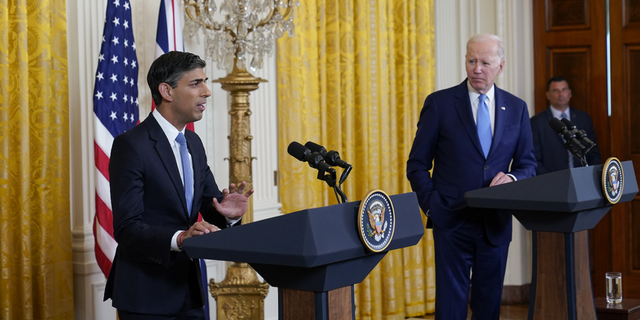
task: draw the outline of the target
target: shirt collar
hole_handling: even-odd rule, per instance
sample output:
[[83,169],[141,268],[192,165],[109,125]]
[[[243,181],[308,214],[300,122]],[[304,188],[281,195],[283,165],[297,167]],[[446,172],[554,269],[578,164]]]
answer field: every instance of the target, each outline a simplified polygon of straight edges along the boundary
[[[470,100],[473,101],[477,100],[480,95],[471,85],[469,81],[467,81],[467,86],[469,94]],[[486,94],[487,99],[490,101],[494,101],[495,92],[494,87],[495,89],[495,83]]]
[[[563,112],[550,105],[550,109],[554,117],[558,119],[561,119],[561,115]],[[564,112],[570,120],[570,107],[567,107],[567,108]]]
[[173,145],[178,134],[182,132],[184,135],[184,128],[183,131],[178,131],[169,121],[164,118],[157,108],[152,112],[152,114],[162,129],[166,136],[169,142]]

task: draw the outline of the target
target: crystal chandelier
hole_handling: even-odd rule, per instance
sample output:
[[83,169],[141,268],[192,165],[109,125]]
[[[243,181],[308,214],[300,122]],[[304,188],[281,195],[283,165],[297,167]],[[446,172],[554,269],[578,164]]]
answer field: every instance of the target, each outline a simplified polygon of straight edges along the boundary
[[234,66],[243,71],[248,67],[252,72],[262,67],[264,55],[272,56],[276,39],[281,38],[286,31],[291,37],[294,33],[293,14],[293,6],[299,6],[298,0],[221,0],[219,11],[215,0],[183,0],[186,16],[185,33],[193,38],[201,28],[205,35],[206,57],[216,62],[218,69],[224,69],[230,73]]

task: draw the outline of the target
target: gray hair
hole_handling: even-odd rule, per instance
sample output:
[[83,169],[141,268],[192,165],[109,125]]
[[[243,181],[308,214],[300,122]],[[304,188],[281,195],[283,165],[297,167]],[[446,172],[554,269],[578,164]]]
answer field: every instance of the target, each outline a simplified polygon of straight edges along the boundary
[[505,60],[505,52],[504,45],[502,41],[498,36],[491,34],[477,34],[470,38],[467,43],[467,49],[470,43],[476,43],[497,42],[498,46],[498,55],[501,60]]

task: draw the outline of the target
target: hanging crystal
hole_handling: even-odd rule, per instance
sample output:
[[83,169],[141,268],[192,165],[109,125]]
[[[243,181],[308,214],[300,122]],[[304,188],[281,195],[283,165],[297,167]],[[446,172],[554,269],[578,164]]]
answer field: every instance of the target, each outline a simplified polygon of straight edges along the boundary
[[[205,36],[206,57],[212,59],[220,69],[232,70],[235,62],[238,68],[243,69],[248,66],[253,72],[262,67],[264,54],[272,55],[276,39],[282,37],[286,31],[290,36],[294,34],[293,17],[294,7],[300,6],[298,1],[289,0],[182,0],[185,8],[185,33],[192,37],[197,37],[202,32]],[[219,2],[220,6],[215,5]]]

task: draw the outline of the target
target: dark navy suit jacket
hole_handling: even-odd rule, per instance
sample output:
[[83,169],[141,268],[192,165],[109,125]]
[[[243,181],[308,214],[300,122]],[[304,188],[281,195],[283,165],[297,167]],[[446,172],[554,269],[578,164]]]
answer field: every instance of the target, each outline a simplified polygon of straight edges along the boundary
[[[549,124],[553,116],[552,109],[548,108],[531,118],[531,122],[535,152],[538,166],[537,170],[537,174],[542,174],[570,168],[568,160],[569,156],[562,137],[553,130]],[[570,112],[570,120],[577,128],[586,132],[588,138],[597,145],[587,153],[586,158],[588,165],[594,165],[601,164],[601,154],[597,144],[594,126],[591,117],[586,113],[571,107]],[[580,161],[572,155],[574,167],[578,167],[582,166]]]
[[[184,189],[174,154],[166,136],[155,118],[150,114],[142,123],[115,138],[112,148],[109,169],[114,231],[114,235],[118,245],[105,290],[105,299],[112,298],[114,308],[140,313],[155,314],[171,314],[180,311],[187,291],[189,270],[198,274],[194,279],[199,279],[200,266],[184,252],[171,251],[171,239],[178,230],[187,230],[197,219],[199,209],[205,220],[221,228],[226,226],[226,219],[214,209],[212,203],[213,196],[222,201],[222,195],[209,168],[201,140],[194,132],[187,130],[185,135],[193,163],[194,181],[193,213],[189,218],[184,193]],[[200,281],[191,284],[192,289],[200,287],[200,299],[205,298]]]
[[[417,194],[420,205],[424,212],[428,211],[431,221],[440,228],[451,231],[458,227],[473,214],[484,214],[485,227],[489,241],[495,245],[502,245],[511,241],[511,215],[497,210],[470,209],[464,201],[464,192],[490,186],[490,182],[498,172],[510,173],[519,180],[534,176],[536,171],[536,165],[529,117],[526,102],[495,86],[495,123],[492,144],[487,160],[484,157],[477,133],[476,124],[472,113],[466,79],[460,85],[430,94],[426,99],[421,113],[417,131],[407,164],[407,175],[413,189]],[[429,173],[433,163],[433,175]]]

